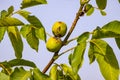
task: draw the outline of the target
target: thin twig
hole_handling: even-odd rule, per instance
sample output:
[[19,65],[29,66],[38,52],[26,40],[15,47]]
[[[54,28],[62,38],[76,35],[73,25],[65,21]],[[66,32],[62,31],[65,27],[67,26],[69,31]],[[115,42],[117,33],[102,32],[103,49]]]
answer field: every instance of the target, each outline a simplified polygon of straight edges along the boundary
[[[84,5],[81,5],[79,9],[73,22],[71,27],[64,40],[63,39],[63,44],[61,48],[65,45],[67,41],[74,29],[79,19],[79,17],[84,15],[84,13],[82,12]],[[46,73],[46,72],[54,62],[56,60],[55,57],[58,56],[59,51],[57,52],[55,52],[52,58],[47,65],[43,70],[42,72],[45,73]]]
[[63,52],[58,55],[59,57],[64,54],[76,48],[76,47],[77,46],[73,47]]
[[50,37],[52,37],[52,35],[46,32],[46,34]]
[[66,45],[73,41],[77,39],[79,37],[74,37],[76,38],[73,38],[67,41],[65,45]]

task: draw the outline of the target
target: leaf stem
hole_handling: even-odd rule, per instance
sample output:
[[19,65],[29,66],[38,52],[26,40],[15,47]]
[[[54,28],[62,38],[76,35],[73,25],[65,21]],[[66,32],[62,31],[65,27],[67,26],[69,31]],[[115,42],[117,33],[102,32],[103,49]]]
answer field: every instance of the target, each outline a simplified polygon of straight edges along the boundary
[[59,54],[58,57],[59,57],[64,54],[76,48],[76,47],[77,46],[73,47]]
[[52,37],[52,35],[46,32],[46,34],[50,37]]
[[[79,17],[84,15],[84,14],[83,10],[82,12],[84,5],[81,5],[77,13],[76,12],[76,16],[73,22],[71,27],[64,40],[63,39],[63,44],[61,48],[65,45],[67,41],[74,29],[79,19]],[[56,52],[55,52],[53,56],[47,65],[43,70],[42,72],[45,73],[46,73],[46,72],[54,62],[56,60],[55,57],[57,57],[59,52],[60,51]]]
[[74,37],[76,38],[73,38],[67,41],[64,45],[66,45],[73,41],[77,39],[79,37]]

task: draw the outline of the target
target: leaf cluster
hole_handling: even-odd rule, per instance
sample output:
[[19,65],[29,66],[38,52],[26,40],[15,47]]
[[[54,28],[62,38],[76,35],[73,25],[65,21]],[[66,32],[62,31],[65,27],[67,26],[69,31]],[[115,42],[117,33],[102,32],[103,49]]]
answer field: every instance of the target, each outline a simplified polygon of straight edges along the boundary
[[[75,47],[68,50],[60,54],[60,53],[53,57],[54,61],[53,62],[57,59],[62,55],[71,50],[73,50],[73,52],[68,56],[69,64],[70,65],[62,64],[55,64],[52,66],[48,75],[44,73],[38,68],[34,62],[28,60],[22,59],[22,53],[24,48],[24,44],[23,43],[22,38],[25,38],[31,48],[38,52],[39,46],[39,41],[42,40],[46,43],[46,37],[47,37],[45,28],[42,24],[42,22],[34,15],[30,15],[32,14],[28,11],[23,9],[26,8],[36,6],[36,5],[47,4],[47,0],[22,0],[21,7],[21,9],[15,12],[13,6],[11,6],[6,10],[2,10],[0,13],[0,41],[1,43],[4,38],[6,32],[7,33],[10,40],[15,53],[16,59],[15,59],[8,61],[0,62],[0,66],[2,69],[0,73],[0,80],[28,80],[26,79],[33,80],[81,80],[80,76],[78,73],[84,62],[84,55],[86,51],[87,48],[88,50],[88,57],[91,65],[96,60],[99,66],[99,68],[105,80],[119,80],[119,70],[120,72],[119,64],[113,49],[112,48],[106,40],[105,42],[105,38],[113,38],[115,41],[115,43],[120,50],[120,21],[118,20],[111,21],[104,25],[100,27],[96,27],[92,32],[85,32],[81,34],[74,39],[68,41],[69,35],[70,37],[69,32],[64,42],[65,42],[61,48],[65,46],[71,42],[72,41],[76,40],[77,45]],[[81,13],[80,16],[76,16],[77,20],[75,18],[76,23],[79,18],[85,14],[88,16],[92,15],[95,9],[99,10],[100,12],[103,16],[107,15],[105,11],[105,9],[107,5],[107,0],[95,0],[98,7],[94,7],[91,3],[90,5],[90,0],[86,0],[85,4],[80,4],[81,7],[79,12],[77,14]],[[17,14],[22,17],[29,22],[27,24],[18,18],[13,17],[14,14]],[[26,70],[26,66],[30,68],[30,70]],[[72,27],[75,27],[74,23]]]

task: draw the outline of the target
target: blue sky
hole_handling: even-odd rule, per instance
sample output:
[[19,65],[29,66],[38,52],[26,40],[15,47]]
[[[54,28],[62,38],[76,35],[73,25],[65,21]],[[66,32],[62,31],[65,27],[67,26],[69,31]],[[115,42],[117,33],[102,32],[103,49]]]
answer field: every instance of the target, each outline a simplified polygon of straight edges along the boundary
[[[29,11],[34,15],[35,15],[40,19],[43,24],[45,28],[48,33],[52,34],[51,29],[52,26],[55,21],[64,21],[67,25],[69,29],[73,21],[77,11],[79,7],[79,0],[49,0],[47,5],[43,5],[30,8],[25,9]],[[95,26],[102,26],[107,23],[113,20],[120,20],[120,5],[117,0],[108,0],[108,4],[105,10],[107,12],[107,16],[102,17],[98,10],[95,10],[94,14],[92,16],[88,17],[85,16],[80,18],[77,25],[75,29],[70,37],[70,39],[75,37],[86,31],[91,31],[97,27]],[[23,59],[27,59],[35,62],[40,69],[41,70],[44,68],[49,61],[53,54],[47,51],[45,45],[46,44],[42,41],[40,41],[39,52],[37,53],[29,47],[25,39],[23,39],[24,43]],[[80,70],[79,73],[82,79],[83,80],[104,80],[99,70],[98,64],[95,61],[94,63],[90,65],[89,62],[88,57],[86,52],[84,58],[85,59],[84,62],[83,66]],[[15,58],[13,49],[9,40],[6,33],[3,41],[0,44],[0,61],[3,61],[13,59]],[[12,5],[15,7],[15,11],[19,10],[21,0],[1,0],[0,5],[0,11],[7,8]],[[108,41],[114,50],[114,51],[119,62],[120,65],[120,51],[115,44],[114,40],[112,39],[106,39],[106,41]],[[72,52],[68,52],[68,53],[60,57],[56,62],[57,63],[68,63],[68,59],[67,56]],[[77,43],[73,42],[66,47],[62,48],[61,52],[72,47],[73,46],[77,45],[75,44]],[[91,2],[95,7],[96,5],[94,1],[96,0],[91,0]],[[17,15],[14,16],[19,18],[24,21],[25,20],[21,17]]]

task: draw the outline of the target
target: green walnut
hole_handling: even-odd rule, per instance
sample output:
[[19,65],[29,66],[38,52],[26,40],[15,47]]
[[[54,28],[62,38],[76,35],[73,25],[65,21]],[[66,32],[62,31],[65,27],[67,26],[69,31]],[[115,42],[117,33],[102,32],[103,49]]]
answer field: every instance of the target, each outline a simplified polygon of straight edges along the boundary
[[66,33],[67,29],[67,25],[63,22],[62,21],[58,21],[54,23],[52,27],[52,31],[55,37],[63,37]]
[[52,52],[56,52],[61,48],[62,44],[62,42],[60,38],[56,37],[50,37],[47,42],[46,45],[46,49],[47,47],[48,51]]

